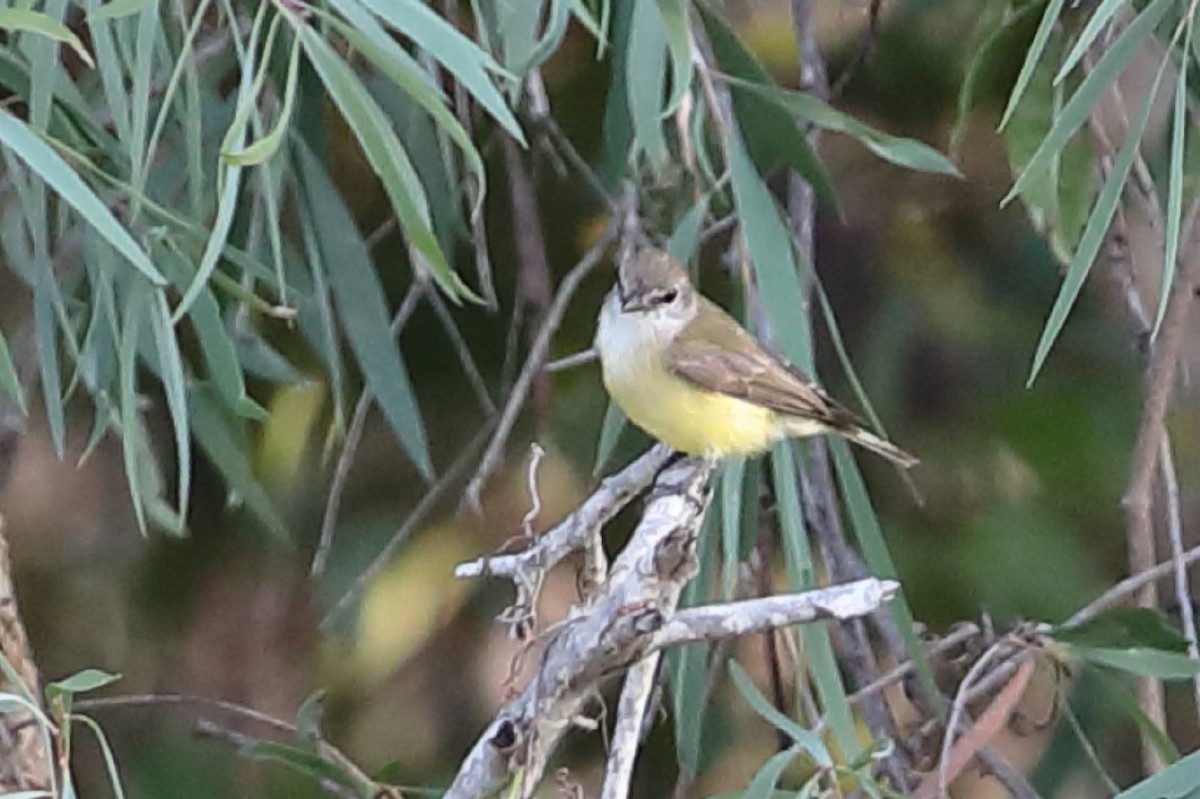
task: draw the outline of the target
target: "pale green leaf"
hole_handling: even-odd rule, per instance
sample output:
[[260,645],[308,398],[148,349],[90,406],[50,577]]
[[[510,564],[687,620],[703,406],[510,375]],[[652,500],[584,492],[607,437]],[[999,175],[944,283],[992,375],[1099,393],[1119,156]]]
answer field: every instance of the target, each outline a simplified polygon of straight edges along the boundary
[[305,146],[297,146],[296,151],[306,196],[316,228],[314,232],[325,264],[333,265],[326,274],[348,340],[358,360],[365,382],[406,451],[423,476],[432,479],[433,469],[423,422],[409,377],[390,328],[384,293],[364,242],[328,175]]
[[667,47],[666,36],[659,15],[652,2],[639,2],[634,5],[625,61],[625,86],[627,91],[628,113],[632,121],[634,141],[639,149],[645,152],[652,164],[661,165],[666,161],[668,154],[667,142],[662,126],[663,98]]
[[[1164,236],[1165,251],[1159,298],[1153,329],[1156,337],[1164,317],[1177,266],[1182,215],[1183,185],[1185,178],[1184,160],[1189,114],[1187,106],[1187,78],[1189,69],[1186,60],[1177,75],[1171,140],[1169,154],[1170,162],[1168,172],[1168,195],[1165,213],[1166,230]],[[1194,18],[1188,17],[1182,53],[1190,53],[1194,27]]]
[[493,82],[491,74],[505,76],[504,70],[481,48],[420,0],[358,0],[366,7],[429,53],[456,77],[481,106],[516,140],[524,144],[524,135],[516,118]]
[[1121,33],[1105,51],[1057,116],[1052,127],[1002,201],[1003,205],[1018,195],[1027,183],[1041,177],[1069,139],[1087,120],[1093,108],[1103,94],[1108,90],[1172,5],[1171,0],[1153,0]]
[[431,228],[426,196],[407,154],[381,109],[351,69],[315,30],[305,27],[300,30],[300,37],[306,52],[332,99],[353,131],[369,162],[383,184],[409,241],[425,260],[432,275],[449,297],[456,301],[463,296],[478,300],[450,267]]
[[24,389],[21,384],[6,339],[0,330],[0,390],[16,401],[22,414],[27,414]]
[[1075,646],[1071,649],[1088,662],[1162,680],[1190,680],[1200,675],[1200,660],[1193,660],[1185,653],[1143,648],[1133,648],[1123,649]]
[[776,795],[776,787],[785,770],[799,753],[795,750],[789,748],[774,755],[756,772],[745,790],[741,795],[741,799],[769,799]]
[[1005,127],[1018,104],[1021,100],[1035,69],[1041,61],[1045,48],[1063,7],[1064,0],[1049,0],[1041,21],[1028,50],[1020,72],[1009,97],[1008,103],[999,125],[1000,130]]
[[165,280],[145,253],[99,198],[52,148],[19,119],[6,110],[0,109],[0,142],[20,158],[106,239],[137,269],[156,285],[165,285]]
[[1064,60],[1054,79],[1056,83],[1061,82],[1082,59],[1084,55],[1092,46],[1104,27],[1113,20],[1116,12],[1128,6],[1128,0],[1102,0],[1096,7],[1084,28],[1076,37],[1072,48]]
[[796,745],[809,754],[817,765],[824,768],[833,768],[833,759],[819,734],[802,726],[797,722],[780,711],[762,694],[739,664],[732,660],[729,664],[730,675],[735,686],[743,698],[758,715],[773,727],[790,737]]
[[0,8],[0,30],[41,35],[68,46],[90,67],[96,66],[91,55],[77,35],[61,23],[45,14],[33,10],[18,8]]
[[1145,95],[1141,107],[1113,161],[1109,174],[1097,198],[1075,254],[1067,268],[1067,273],[1038,343],[1027,384],[1031,385],[1036,378],[1068,316],[1096,257],[1114,216],[1132,164],[1137,152],[1166,64],[1165,59],[1150,89]]

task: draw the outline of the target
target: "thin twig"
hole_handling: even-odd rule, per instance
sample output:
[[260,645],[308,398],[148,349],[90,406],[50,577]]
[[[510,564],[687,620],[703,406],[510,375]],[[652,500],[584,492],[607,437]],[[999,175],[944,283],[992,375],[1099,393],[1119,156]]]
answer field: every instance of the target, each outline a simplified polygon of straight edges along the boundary
[[546,363],[544,367],[546,372],[553,373],[570,369],[596,361],[598,358],[598,353],[593,347],[589,349],[566,356]]
[[617,226],[613,218],[597,240],[563,279],[536,335],[525,363],[507,399],[494,434],[468,484],[464,498],[464,505],[477,512],[481,510],[480,498],[485,483],[498,467],[504,448],[528,396],[534,377],[539,373],[547,355],[551,338],[560,325],[568,305],[579,285],[600,261],[609,246],[616,238]]
[[[239,719],[261,725],[277,732],[293,737],[297,732],[297,727],[291,723],[250,707],[226,700],[190,694],[167,693],[163,694],[137,694],[73,700],[72,707],[74,711],[85,712],[127,708],[151,707],[192,706],[217,711]],[[353,779],[361,787],[375,789],[381,786],[373,780],[341,750],[319,737],[316,742],[318,754],[335,765]]]
[[1120,603],[1130,596],[1135,594],[1150,583],[1172,576],[1180,565],[1186,568],[1200,561],[1200,544],[1182,553],[1180,557],[1162,562],[1151,568],[1130,576],[1111,587],[1102,594],[1075,613],[1064,622],[1063,626],[1076,626],[1091,620],[1106,610]]
[[[1161,443],[1165,430],[1164,421],[1194,297],[1194,288],[1200,280],[1200,258],[1187,247],[1183,271],[1169,297],[1166,310],[1144,379],[1144,401],[1128,486],[1123,500],[1126,513],[1126,530],[1131,572],[1137,573],[1149,569],[1155,561],[1152,509],[1154,478],[1157,471]],[[1144,677],[1138,684],[1139,703],[1152,719],[1163,721],[1161,682]],[[1151,773],[1162,766],[1157,750],[1148,744],[1143,747],[1144,763]],[[1139,593],[1138,604],[1144,607],[1158,606],[1153,584],[1147,584]]]
[[[310,566],[310,575],[317,579],[324,573],[332,546],[341,504],[351,468],[356,458],[358,448],[361,442],[372,399],[370,391],[364,386],[356,403],[352,418],[335,467],[322,520],[318,542]],[[391,331],[393,337],[398,336],[414,311],[426,288],[425,282],[418,280],[411,285],[392,320]]]
[[[1192,598],[1186,567],[1183,560],[1182,523],[1179,488],[1169,436],[1164,435],[1160,445],[1160,465],[1166,502],[1167,529],[1174,569],[1174,586],[1182,624],[1182,630],[1188,645],[1188,655],[1194,660],[1200,660],[1200,649],[1198,645]],[[1198,715],[1200,713],[1200,674],[1193,678],[1193,697]]]
[[429,291],[426,295],[427,300],[440,320],[474,393],[481,407],[488,416],[494,416],[497,411],[495,404],[491,397],[485,381],[476,364],[465,339],[455,323],[450,311],[440,293],[436,291]]
[[346,607],[358,598],[366,588],[388,564],[395,553],[438,504],[446,492],[461,478],[474,458],[477,450],[490,432],[492,425],[490,420],[469,444],[465,446],[454,462],[428,490],[407,518],[367,568],[356,577],[353,583],[332,606],[319,624],[320,629],[327,629]]

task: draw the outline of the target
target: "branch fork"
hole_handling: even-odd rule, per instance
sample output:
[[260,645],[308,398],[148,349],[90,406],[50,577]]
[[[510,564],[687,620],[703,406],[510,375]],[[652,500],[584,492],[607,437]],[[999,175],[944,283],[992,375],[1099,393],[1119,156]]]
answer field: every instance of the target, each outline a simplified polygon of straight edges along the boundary
[[472,799],[486,795],[507,779],[517,780],[512,796],[531,796],[563,734],[570,730],[604,679],[628,671],[619,707],[602,798],[619,799],[628,795],[628,786],[660,654],[667,647],[731,637],[826,618],[849,618],[872,612],[899,591],[896,582],[868,579],[821,590],[675,610],[681,591],[697,570],[695,547],[709,501],[708,483],[714,464],[692,458],[669,464],[670,451],[656,446],[617,475],[608,478],[578,510],[522,552],[486,557],[460,565],[455,572],[461,578],[495,575],[510,578],[519,585],[556,564],[572,552],[597,546],[602,526],[653,481],[654,485],[641,520],[628,543],[588,601],[557,626],[532,679],[495,717],[463,762],[445,799]]

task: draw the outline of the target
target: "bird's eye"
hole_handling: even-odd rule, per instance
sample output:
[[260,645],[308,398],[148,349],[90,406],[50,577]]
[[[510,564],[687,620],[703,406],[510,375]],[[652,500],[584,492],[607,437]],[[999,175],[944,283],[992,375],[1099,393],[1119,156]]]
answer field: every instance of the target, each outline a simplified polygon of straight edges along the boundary
[[674,289],[671,289],[664,292],[660,295],[659,300],[662,304],[669,304],[675,301],[678,296],[678,290]]

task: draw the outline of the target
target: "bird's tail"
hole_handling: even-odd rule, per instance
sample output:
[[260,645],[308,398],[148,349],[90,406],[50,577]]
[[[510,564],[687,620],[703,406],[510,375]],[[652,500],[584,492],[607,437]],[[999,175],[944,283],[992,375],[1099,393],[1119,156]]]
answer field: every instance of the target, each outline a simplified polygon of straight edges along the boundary
[[893,444],[861,428],[837,431],[847,439],[907,469],[916,465],[920,462],[916,457]]

